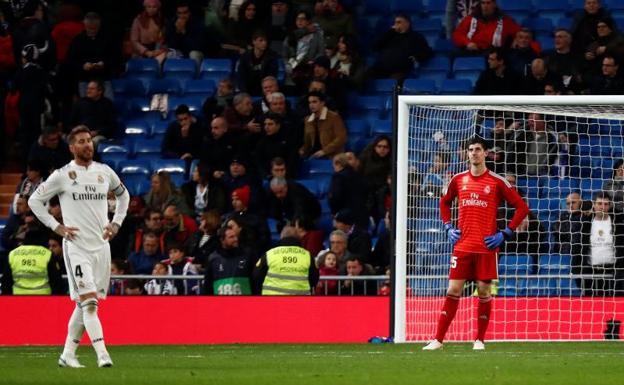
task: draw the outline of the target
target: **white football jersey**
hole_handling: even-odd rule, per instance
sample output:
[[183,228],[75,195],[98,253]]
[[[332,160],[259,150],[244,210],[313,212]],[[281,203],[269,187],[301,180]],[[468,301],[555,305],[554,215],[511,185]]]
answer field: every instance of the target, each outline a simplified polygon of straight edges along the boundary
[[[112,190],[118,196],[128,194],[116,173],[109,166],[94,161],[87,167],[77,165],[73,160],[63,167],[54,171],[44,183],[40,184],[29,200],[30,208],[43,224],[54,230],[59,224],[48,212],[43,204],[58,194],[62,212],[64,225],[77,228],[78,232],[72,242],[82,249],[89,251],[96,251],[108,242],[103,239],[104,228],[109,222],[108,218],[107,193]],[[116,210],[113,222],[121,225],[126,214],[127,204],[125,208]]]

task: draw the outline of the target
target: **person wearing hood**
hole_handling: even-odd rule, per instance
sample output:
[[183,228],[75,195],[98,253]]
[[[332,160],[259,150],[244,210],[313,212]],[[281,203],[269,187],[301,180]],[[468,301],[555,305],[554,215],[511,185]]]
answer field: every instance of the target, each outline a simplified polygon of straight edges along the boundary
[[312,257],[308,251],[302,247],[295,228],[290,226],[285,226],[280,235],[280,240],[277,246],[267,251],[256,264],[253,273],[253,279],[255,291],[264,295],[310,295],[318,282],[319,274]]
[[516,34],[521,28],[511,17],[504,15],[498,7],[496,0],[481,0],[479,5],[471,15],[465,17],[460,23],[453,33],[452,39],[455,46],[470,53],[476,54],[484,51],[492,47],[505,47],[511,42]]

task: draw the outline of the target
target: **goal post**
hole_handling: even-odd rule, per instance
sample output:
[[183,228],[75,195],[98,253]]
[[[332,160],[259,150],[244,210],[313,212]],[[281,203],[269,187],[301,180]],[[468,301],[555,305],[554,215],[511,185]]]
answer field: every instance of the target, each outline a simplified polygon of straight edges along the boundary
[[[579,252],[586,241],[579,232],[582,215],[591,216],[592,198],[614,180],[613,167],[623,156],[624,112],[624,96],[422,96],[400,95],[395,108],[396,134],[395,211],[395,261],[392,273],[395,284],[391,309],[394,342],[415,342],[428,340],[433,337],[446,290],[451,248],[442,229],[438,205],[440,195],[453,174],[468,169],[463,149],[467,140],[477,134],[493,145],[487,166],[514,182],[531,210],[531,216],[499,255],[499,280],[495,292],[494,309],[486,340],[604,340],[610,326],[616,327],[624,318],[624,299],[618,291],[616,278],[624,276],[611,265],[613,255],[607,255],[605,261],[598,261],[596,256],[586,255],[579,260]],[[455,319],[447,335],[449,341],[473,341],[476,328],[476,300],[472,295],[473,287],[467,285]],[[574,197],[573,193],[578,193],[584,209],[570,214],[574,219],[563,228],[566,199]],[[622,208],[611,190],[611,219]],[[499,223],[506,223],[510,209],[499,208]]]

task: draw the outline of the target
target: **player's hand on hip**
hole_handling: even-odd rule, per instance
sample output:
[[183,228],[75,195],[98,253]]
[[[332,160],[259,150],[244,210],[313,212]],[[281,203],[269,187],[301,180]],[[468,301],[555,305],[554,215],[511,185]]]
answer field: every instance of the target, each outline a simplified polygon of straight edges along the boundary
[[111,222],[105,226],[103,237],[104,240],[111,240],[116,236],[118,232],[120,227],[117,223]]
[[78,228],[74,227],[69,227],[61,224],[53,231],[57,234],[69,240],[74,240],[79,230]]
[[449,242],[453,245],[459,240],[461,236],[461,232],[460,230],[455,228],[449,223],[448,223],[444,225],[444,228],[447,233],[447,235]]
[[513,231],[508,228],[503,229],[505,230],[500,231],[493,235],[485,237],[484,240],[486,247],[491,250],[500,247],[505,241],[510,240],[513,235]]

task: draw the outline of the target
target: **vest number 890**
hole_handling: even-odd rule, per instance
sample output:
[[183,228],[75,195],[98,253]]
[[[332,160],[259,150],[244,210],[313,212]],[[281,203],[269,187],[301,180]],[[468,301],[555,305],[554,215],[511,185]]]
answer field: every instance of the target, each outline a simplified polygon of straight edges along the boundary
[[297,257],[295,256],[287,256],[283,257],[283,263],[297,263]]

